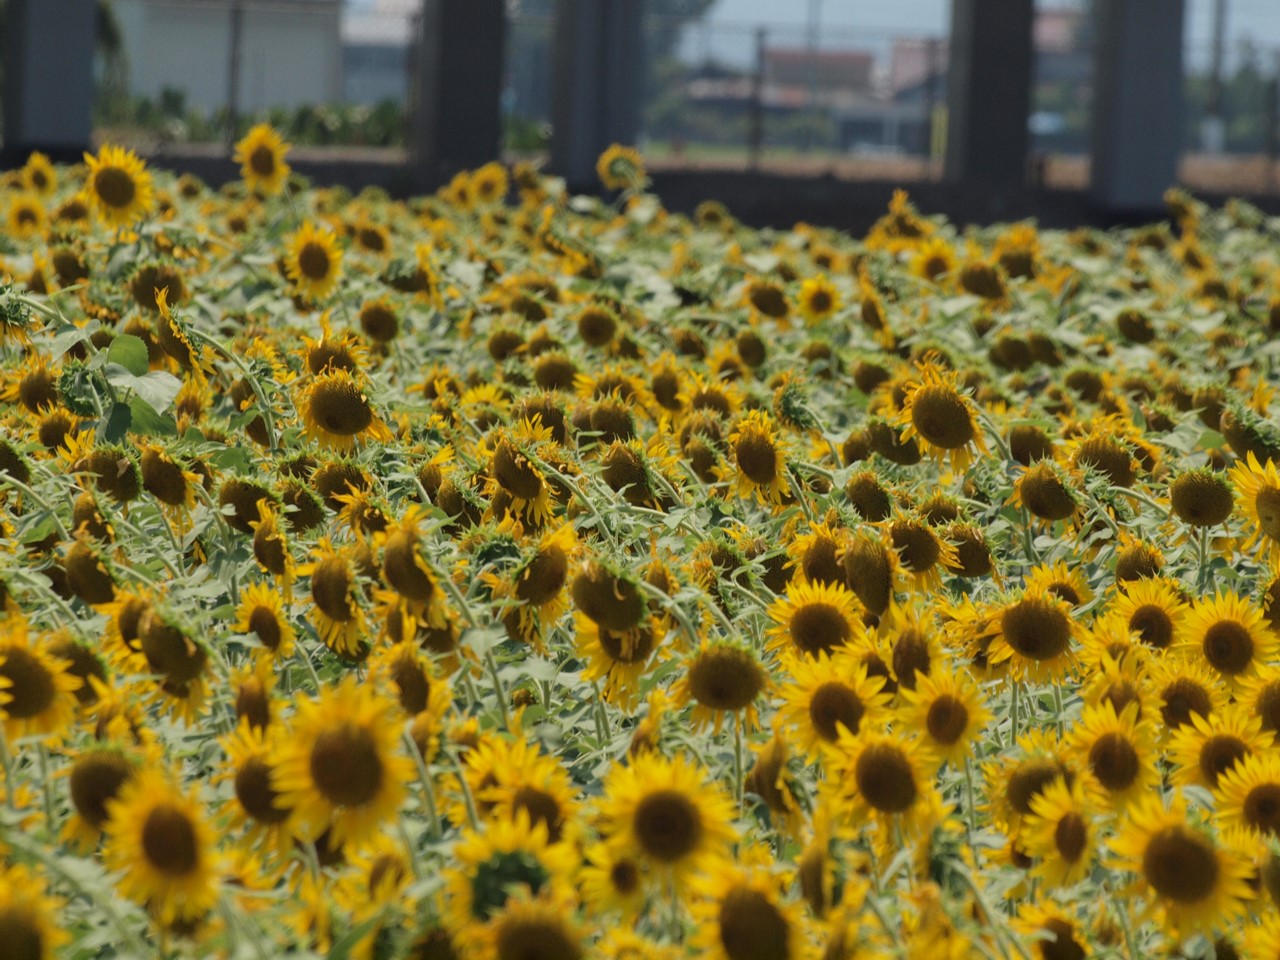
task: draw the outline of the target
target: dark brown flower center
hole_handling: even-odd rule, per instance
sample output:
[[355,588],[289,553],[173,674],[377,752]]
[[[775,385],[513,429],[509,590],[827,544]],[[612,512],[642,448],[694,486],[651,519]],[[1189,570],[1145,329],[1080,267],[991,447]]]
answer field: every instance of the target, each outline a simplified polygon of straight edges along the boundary
[[818,686],[809,698],[809,717],[820,737],[825,741],[835,742],[838,738],[841,725],[852,734],[856,734],[866,709],[854,690],[843,683],[832,681]]
[[1249,745],[1239,738],[1229,734],[1217,734],[1206,739],[1200,749],[1198,763],[1201,773],[1211,787],[1216,787],[1220,776],[1236,765],[1239,761],[1252,753]]
[[277,171],[275,154],[271,148],[265,145],[257,145],[249,155],[248,164],[254,173],[262,177],[269,177]]
[[1232,620],[1220,620],[1209,626],[1204,635],[1202,647],[1205,657],[1213,668],[1221,673],[1234,676],[1243,672],[1248,668],[1254,658],[1254,642],[1248,630],[1244,625]]
[[870,744],[862,750],[855,765],[855,781],[860,795],[876,810],[890,814],[897,814],[906,811],[919,796],[914,772],[906,755],[893,744]]
[[11,646],[1,652],[0,675],[11,683],[6,691],[10,699],[2,708],[9,717],[20,719],[35,717],[51,705],[56,695],[54,677],[42,660],[33,653],[21,647]]
[[961,699],[951,694],[941,694],[930,704],[926,717],[926,726],[929,736],[935,741],[945,746],[951,746],[958,742],[965,732],[969,722],[969,709]]
[[141,838],[143,852],[149,864],[158,872],[177,878],[186,876],[198,868],[200,858],[195,827],[186,812],[176,807],[162,804],[152,809],[147,816],[143,826]]
[[761,892],[739,886],[731,889],[722,900],[718,911],[719,938],[728,960],[790,960],[790,929],[786,918]]
[[310,772],[318,790],[328,801],[338,806],[357,807],[367,804],[377,795],[382,784],[384,771],[374,735],[368,730],[350,722],[324,730],[318,735],[311,751]]
[[831,604],[811,601],[797,607],[790,618],[789,629],[792,642],[801,652],[813,656],[821,652],[829,652],[846,644],[851,636],[851,627],[840,609]]
[[249,817],[262,824],[271,825],[284,821],[289,815],[289,810],[278,808],[275,804],[277,794],[271,785],[271,766],[261,757],[251,757],[237,770],[234,780],[234,787],[237,799]]
[[1079,862],[1087,847],[1088,841],[1088,824],[1080,814],[1070,811],[1058,821],[1054,831],[1054,841],[1055,847],[1062,858],[1069,863]]
[[681,792],[667,789],[655,791],[642,797],[634,812],[634,830],[638,843],[648,856],[665,863],[675,863],[692,853],[701,842],[704,830],[700,812],[694,803]]
[[100,201],[109,207],[122,210],[128,207],[136,199],[137,187],[133,178],[127,171],[117,167],[105,166],[98,169],[94,175],[93,188]]
[[948,450],[961,448],[974,439],[974,427],[968,410],[962,398],[950,387],[940,384],[932,384],[919,388],[913,396],[911,408],[912,423],[919,434],[932,445]]
[[1104,789],[1115,792],[1123,791],[1132,785],[1140,770],[1140,758],[1132,742],[1120,732],[1109,732],[1099,737],[1090,748],[1089,755],[1090,768]]
[[323,281],[329,276],[331,263],[330,256],[326,248],[319,243],[313,241],[303,245],[297,257],[299,271],[303,276],[312,281]]
[[1220,868],[1216,852],[1208,840],[1180,826],[1168,826],[1150,838],[1143,855],[1142,872],[1147,881],[1159,895],[1181,904],[1194,904],[1204,901],[1213,894],[1219,880]]

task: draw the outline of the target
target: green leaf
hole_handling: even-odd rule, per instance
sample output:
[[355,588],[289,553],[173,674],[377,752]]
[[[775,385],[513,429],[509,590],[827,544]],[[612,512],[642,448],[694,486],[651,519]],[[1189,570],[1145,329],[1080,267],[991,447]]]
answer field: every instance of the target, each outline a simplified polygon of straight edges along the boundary
[[128,334],[118,334],[113,339],[107,351],[107,361],[117,363],[137,377],[143,377],[148,371],[149,366],[147,349],[144,342],[138,337]]
[[136,376],[121,366],[111,362],[103,370],[109,382],[117,388],[129,390],[147,403],[157,412],[162,412],[168,407],[181,387],[181,382],[171,374],[161,371],[152,371],[143,376]]
[[172,416],[159,414],[149,403],[140,396],[136,396],[129,401],[128,406],[131,413],[131,420],[130,431],[136,434],[157,436],[172,436],[177,434],[177,427],[176,422]]
[[112,406],[109,414],[100,426],[101,438],[108,443],[117,443],[124,439],[130,427],[132,415],[129,407],[123,403],[117,403]]

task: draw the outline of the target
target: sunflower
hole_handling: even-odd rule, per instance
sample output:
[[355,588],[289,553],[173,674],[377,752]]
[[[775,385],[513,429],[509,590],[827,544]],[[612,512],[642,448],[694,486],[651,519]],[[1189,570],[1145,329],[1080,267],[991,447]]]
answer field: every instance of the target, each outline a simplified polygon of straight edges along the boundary
[[1160,778],[1155,763],[1154,735],[1150,723],[1137,721],[1138,704],[1130,703],[1118,715],[1112,702],[1105,702],[1096,706],[1087,706],[1067,737],[1066,745],[1079,759],[1105,793],[1110,803],[1117,808],[1125,807],[1149,790]]
[[1085,960],[1092,952],[1088,929],[1063,906],[1047,898],[1035,902],[1027,901],[1019,906],[1017,916],[1010,925],[1013,930],[1021,934],[1034,944],[1034,953],[1024,955],[1033,956],[1038,960]]
[[874,727],[885,717],[889,697],[883,693],[884,678],[868,676],[866,664],[850,649],[841,649],[831,656],[821,651],[813,658],[784,654],[782,659],[791,681],[784,685],[776,722],[784,731],[797,732],[810,764],[818,759],[824,745],[834,746],[838,742],[841,729],[857,735],[864,723]]
[[861,617],[862,606],[855,594],[842,584],[808,581],[798,581],[791,584],[784,595],[773,601],[767,612],[774,625],[768,629],[768,649],[779,653],[785,650],[807,657],[830,654],[852,643],[864,633]]
[[288,734],[284,739],[271,779],[271,787],[279,794],[277,804],[290,809],[289,830],[301,839],[313,842],[328,828],[332,845],[357,844],[376,833],[380,825],[396,815],[406,795],[406,783],[415,775],[412,760],[395,753],[400,737],[398,724],[393,721],[394,704],[347,676],[337,687],[322,689],[318,700],[299,696]]
[[904,443],[919,437],[924,452],[932,455],[939,464],[947,460],[952,471],[964,473],[974,458],[970,447],[982,456],[987,452],[985,440],[977,421],[977,412],[972,400],[961,390],[957,374],[940,366],[930,358],[917,365],[918,378],[907,382],[902,409],[895,423],[904,429],[899,438]]
[[578,883],[582,899],[588,913],[598,916],[620,913],[628,918],[634,918],[640,913],[646,901],[648,880],[639,863],[625,855],[616,855],[602,843],[595,843],[584,851],[582,865],[578,873]]
[[535,827],[545,828],[547,844],[566,844],[576,848],[576,838],[579,832],[577,802],[573,799],[576,789],[558,760],[535,749],[526,752],[524,762],[510,765],[502,764],[493,766],[490,776],[473,790],[474,800],[490,819],[515,820],[523,816]]
[[548,844],[545,825],[531,823],[526,815],[521,814],[512,819],[497,819],[487,822],[482,829],[465,828],[452,849],[450,865],[442,872],[447,896],[446,923],[461,944],[474,948],[482,947],[489,923],[515,898],[523,894],[536,897],[540,895],[564,896],[576,859],[569,847]]
[[1218,821],[1224,828],[1243,827],[1258,837],[1280,837],[1280,758],[1273,750],[1262,753],[1249,753],[1220,775],[1214,788]]
[[784,901],[780,895],[777,878],[763,867],[746,868],[718,864],[698,885],[699,898],[692,909],[696,932],[691,942],[698,956],[712,960],[754,960],[767,957],[771,960],[807,960],[816,956],[799,903]]
[[409,718],[427,711],[438,719],[448,711],[452,699],[448,682],[438,674],[435,664],[423,651],[416,637],[411,636],[398,643],[380,646],[370,658],[371,679],[386,685],[388,693],[394,697]]
[[914,690],[920,680],[929,676],[942,657],[936,623],[932,611],[921,604],[911,602],[894,607],[878,626],[880,639],[888,652],[888,661],[898,688],[905,691]]
[[1131,808],[1123,825],[1109,842],[1118,859],[1117,867],[1139,876],[1139,887],[1149,898],[1148,912],[1158,914],[1164,928],[1176,937],[1228,928],[1243,914],[1245,902],[1253,897],[1246,881],[1250,868],[1243,858],[1228,847],[1219,846],[1212,837],[1189,821],[1185,798],[1175,793],[1171,807],[1167,807],[1159,796],[1147,796]]
[[198,921],[215,905],[218,895],[218,858],[214,851],[215,835],[196,797],[182,791],[168,774],[153,768],[138,772],[107,805],[106,838],[102,857],[108,869],[119,873],[118,890],[123,896],[145,905],[164,925],[177,921]]
[[739,496],[749,498],[754,496],[757,501],[766,506],[780,504],[790,493],[784,448],[769,414],[760,410],[752,410],[736,423],[728,438],[729,450],[737,471],[725,471],[724,479],[731,479]]
[[633,190],[642,189],[646,181],[646,176],[643,158],[635,148],[615,143],[608,147],[597,160],[596,171],[602,185],[608,190]]
[[[1231,515],[1234,504],[1234,490],[1231,484],[1220,472],[1207,468],[1196,468],[1182,472],[1169,482],[1168,491],[1169,500],[1173,513],[1182,521],[1193,527],[1211,527],[1225,522]],[[1280,498],[1276,508],[1280,511]],[[1276,515],[1280,523],[1280,512]]]
[[318,226],[312,221],[307,221],[301,228],[287,239],[286,271],[297,292],[311,301],[320,301],[328,297],[336,289],[342,270],[342,253],[335,234],[329,228]]
[[1073,643],[1077,628],[1069,604],[1064,600],[1047,592],[1028,592],[997,607],[992,619],[999,629],[989,649],[989,659],[993,666],[1008,662],[1015,679],[1039,682],[1063,679],[1077,662]]
[[1259,549],[1260,558],[1266,558],[1274,565],[1280,562],[1280,472],[1275,461],[1268,459],[1265,464],[1261,464],[1251,449],[1246,455],[1245,463],[1235,463],[1228,475],[1238,495],[1237,509],[1250,524],[1250,533],[1244,544],[1246,550],[1256,545]]
[[280,731],[277,727],[259,728],[242,719],[235,730],[219,740],[228,761],[220,779],[232,783],[233,798],[227,800],[224,809],[232,827],[246,829],[245,843],[255,845],[265,842],[271,849],[287,854],[292,840],[286,829],[291,810],[280,802],[280,798],[272,783],[281,745]]
[[141,752],[107,741],[77,752],[70,766],[64,769],[67,778],[72,810],[63,828],[62,837],[82,855],[92,852],[100,840],[108,819],[107,804],[117,798],[122,787],[134,778],[145,759]]
[[[258,520],[248,522],[253,535],[252,544],[255,559],[262,569],[271,574],[279,588],[281,596],[286,603],[292,602],[296,569],[294,559],[284,534],[280,527],[280,510],[270,498],[262,498],[257,501]],[[297,506],[290,492],[290,487],[286,485],[283,491],[283,500],[287,506]],[[296,509],[291,516],[296,517],[302,510]]]
[[1011,835],[1017,834],[1024,819],[1031,814],[1033,799],[1060,777],[1072,785],[1079,776],[1068,751],[1043,731],[1033,731],[1018,737],[1016,754],[983,764],[984,778],[987,784],[987,797],[982,809],[1000,829]]
[[279,194],[287,182],[291,169],[285,161],[285,156],[290,146],[270,124],[261,123],[253,126],[243,138],[236,143],[233,161],[240,164],[242,177],[249,190],[272,196]]
[[1228,703],[1229,693],[1221,678],[1203,662],[1182,660],[1174,657],[1163,657],[1154,661],[1148,672],[1147,681],[1159,705],[1166,736],[1171,736],[1180,728],[1191,724],[1194,715],[1207,719],[1225,709]]
[[16,193],[10,198],[7,215],[8,232],[12,235],[21,238],[43,234],[47,223],[47,218],[44,207],[37,195],[25,193]]
[[1172,778],[1176,783],[1199,785],[1214,789],[1222,776],[1249,756],[1261,754],[1271,748],[1274,738],[1270,731],[1263,731],[1260,718],[1249,714],[1241,705],[1231,705],[1223,710],[1206,717],[1196,713],[1191,714],[1191,722],[1180,727],[1173,733],[1169,751],[1174,768]]
[[648,752],[634,758],[628,766],[614,765],[604,779],[602,799],[598,802],[598,821],[603,841],[613,856],[626,856],[661,878],[668,877],[680,885],[727,857],[735,838],[732,804],[716,781],[709,780],[706,771],[695,761],[681,754],[669,759]]
[[940,803],[932,773],[939,761],[919,738],[910,738],[900,733],[864,730],[855,736],[845,732],[840,735],[837,751],[831,758],[833,778],[824,788],[849,825],[875,824],[884,835],[900,827],[911,836],[933,819]]
[[306,435],[316,441],[323,447],[345,453],[351,451],[361,439],[389,441],[392,436],[385,423],[376,413],[357,381],[344,369],[324,373],[310,380],[298,395],[297,403]]
[[1021,823],[1019,838],[1027,853],[1039,861],[1032,870],[1032,876],[1043,880],[1051,888],[1071,886],[1083,879],[1089,872],[1097,856],[1104,800],[1094,781],[1088,777],[1078,777],[1069,782],[1061,776],[1030,798],[1030,813]]
[[29,156],[21,171],[23,183],[28,190],[42,197],[50,197],[56,192],[58,178],[56,170],[48,156],[41,152],[35,150]]
[[71,662],[51,654],[47,639],[37,640],[31,636],[26,619],[19,613],[10,613],[0,621],[0,717],[3,721],[4,735],[10,743],[25,736],[40,735],[50,740],[57,740],[71,725],[77,705],[75,693],[84,682],[71,671]]
[[918,676],[915,687],[901,689],[902,706],[897,711],[906,729],[919,730],[931,752],[958,768],[963,766],[980,734],[993,717],[977,684],[968,672],[947,667],[937,669],[925,676]]
[[1233,693],[1246,678],[1257,675],[1263,664],[1273,663],[1280,652],[1280,637],[1264,626],[1261,609],[1229,588],[1224,591],[1220,588],[1213,597],[1202,597],[1192,608],[1181,625],[1177,640],[1178,648],[1188,657],[1201,659],[1224,680]]
[[755,701],[772,687],[769,675],[752,650],[747,645],[727,640],[706,640],[685,660],[683,675],[671,692],[680,705],[693,704],[690,720],[693,728],[699,730],[712,722],[715,734],[719,735],[726,713],[742,713],[742,723],[748,731],[760,725]]
[[296,634],[284,611],[284,603],[280,593],[267,584],[254,583],[242,590],[239,604],[236,611],[237,617],[234,627],[238,632],[255,636],[272,659],[284,660],[292,656]]
[[653,615],[635,627],[621,631],[610,630],[579,612],[574,617],[577,652],[587,662],[581,677],[588,681],[604,680],[603,696],[605,700],[627,714],[633,713],[638,704],[641,691],[640,682],[650,668],[656,651],[659,658],[665,655],[663,648],[669,630],[662,618]]
[[26,866],[14,863],[0,868],[0,929],[4,934],[5,953],[17,960],[53,960],[54,954],[61,955],[60,947],[71,938],[58,920],[65,906],[61,898],[49,896],[44,879]]
[[1078,503],[1075,483],[1056,462],[1048,459],[1039,460],[1024,468],[1015,484],[1011,502],[1028,510],[1032,516],[1049,524],[1074,517],[1078,509]]
[[133,152],[117,146],[103,145],[96,157],[87,153],[83,156],[88,167],[85,192],[96,213],[108,226],[120,229],[128,227],[148,214],[154,203],[151,175]]
[[892,519],[886,521],[885,526],[897,557],[899,567],[908,577],[912,586],[919,591],[935,588],[940,585],[943,570],[958,565],[959,561],[955,546],[941,538],[933,526],[917,511],[898,512]]
[[421,552],[422,533],[421,524],[427,514],[417,504],[409,506],[400,520],[386,529],[376,540],[383,552],[382,573],[389,586],[410,604],[424,622],[440,625],[440,592],[435,575]]
[[1051,564],[1040,564],[1032,568],[1026,576],[1024,583],[1025,589],[1029,592],[1038,592],[1043,591],[1063,599],[1074,608],[1087,604],[1093,599],[1094,594],[1085,576],[1083,564],[1077,562],[1070,564],[1064,559],[1060,559]]
[[838,291],[824,273],[805,279],[801,286],[797,306],[801,314],[809,324],[817,324],[834,315],[841,307],[841,299]]
[[1175,581],[1159,578],[1142,578],[1121,584],[1117,595],[1109,606],[1109,613],[1123,622],[1129,632],[1135,635],[1147,646],[1160,652],[1170,647],[1178,636],[1189,609]]
[[527,960],[534,949],[539,960],[583,960],[587,955],[583,932],[573,919],[573,903],[568,895],[558,897],[549,894],[535,897],[519,892],[509,898],[490,923],[485,941],[476,950],[476,960]]
[[943,283],[957,271],[958,261],[953,247],[945,238],[937,234],[932,234],[919,243],[910,259],[909,268],[912,275],[936,284]]

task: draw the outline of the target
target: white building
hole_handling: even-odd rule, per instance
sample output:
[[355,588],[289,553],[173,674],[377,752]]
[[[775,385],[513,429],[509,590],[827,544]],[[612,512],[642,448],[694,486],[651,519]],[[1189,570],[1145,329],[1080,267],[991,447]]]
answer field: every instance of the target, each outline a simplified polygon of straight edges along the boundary
[[340,102],[343,98],[341,0],[114,0],[113,5],[123,36],[130,94],[156,99],[167,88],[184,92],[187,107],[207,112],[228,105],[232,56],[233,21],[239,8],[240,38],[238,109],[245,114],[273,108]]

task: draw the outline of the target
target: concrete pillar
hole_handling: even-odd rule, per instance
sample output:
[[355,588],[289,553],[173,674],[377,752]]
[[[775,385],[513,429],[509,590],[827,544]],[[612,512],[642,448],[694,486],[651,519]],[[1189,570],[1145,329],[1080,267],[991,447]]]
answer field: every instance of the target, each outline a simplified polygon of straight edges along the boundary
[[1162,192],[1176,181],[1181,142],[1183,69],[1182,54],[1185,10],[1183,0],[1098,0],[1094,68],[1091,195],[1094,202],[1105,209],[1137,215],[1162,210]]
[[944,169],[945,179],[997,188],[1020,189],[1025,183],[1029,139],[1027,128],[1033,77],[1033,0],[953,0],[947,101],[948,105],[947,142]]
[[500,157],[502,132],[501,100],[506,28],[504,0],[424,0],[415,59],[415,73],[410,116],[410,147],[414,188],[432,190],[462,169],[473,169]]
[[640,132],[640,107],[645,74],[643,15],[645,0],[557,0],[553,62],[552,95],[553,99],[550,171],[565,178],[571,189],[598,189],[594,165],[600,153],[612,143],[634,144]]
[[96,14],[95,0],[8,0],[6,7],[3,56],[4,84],[3,160],[6,166],[23,162],[32,150],[41,150],[55,160],[79,161],[90,144]]

